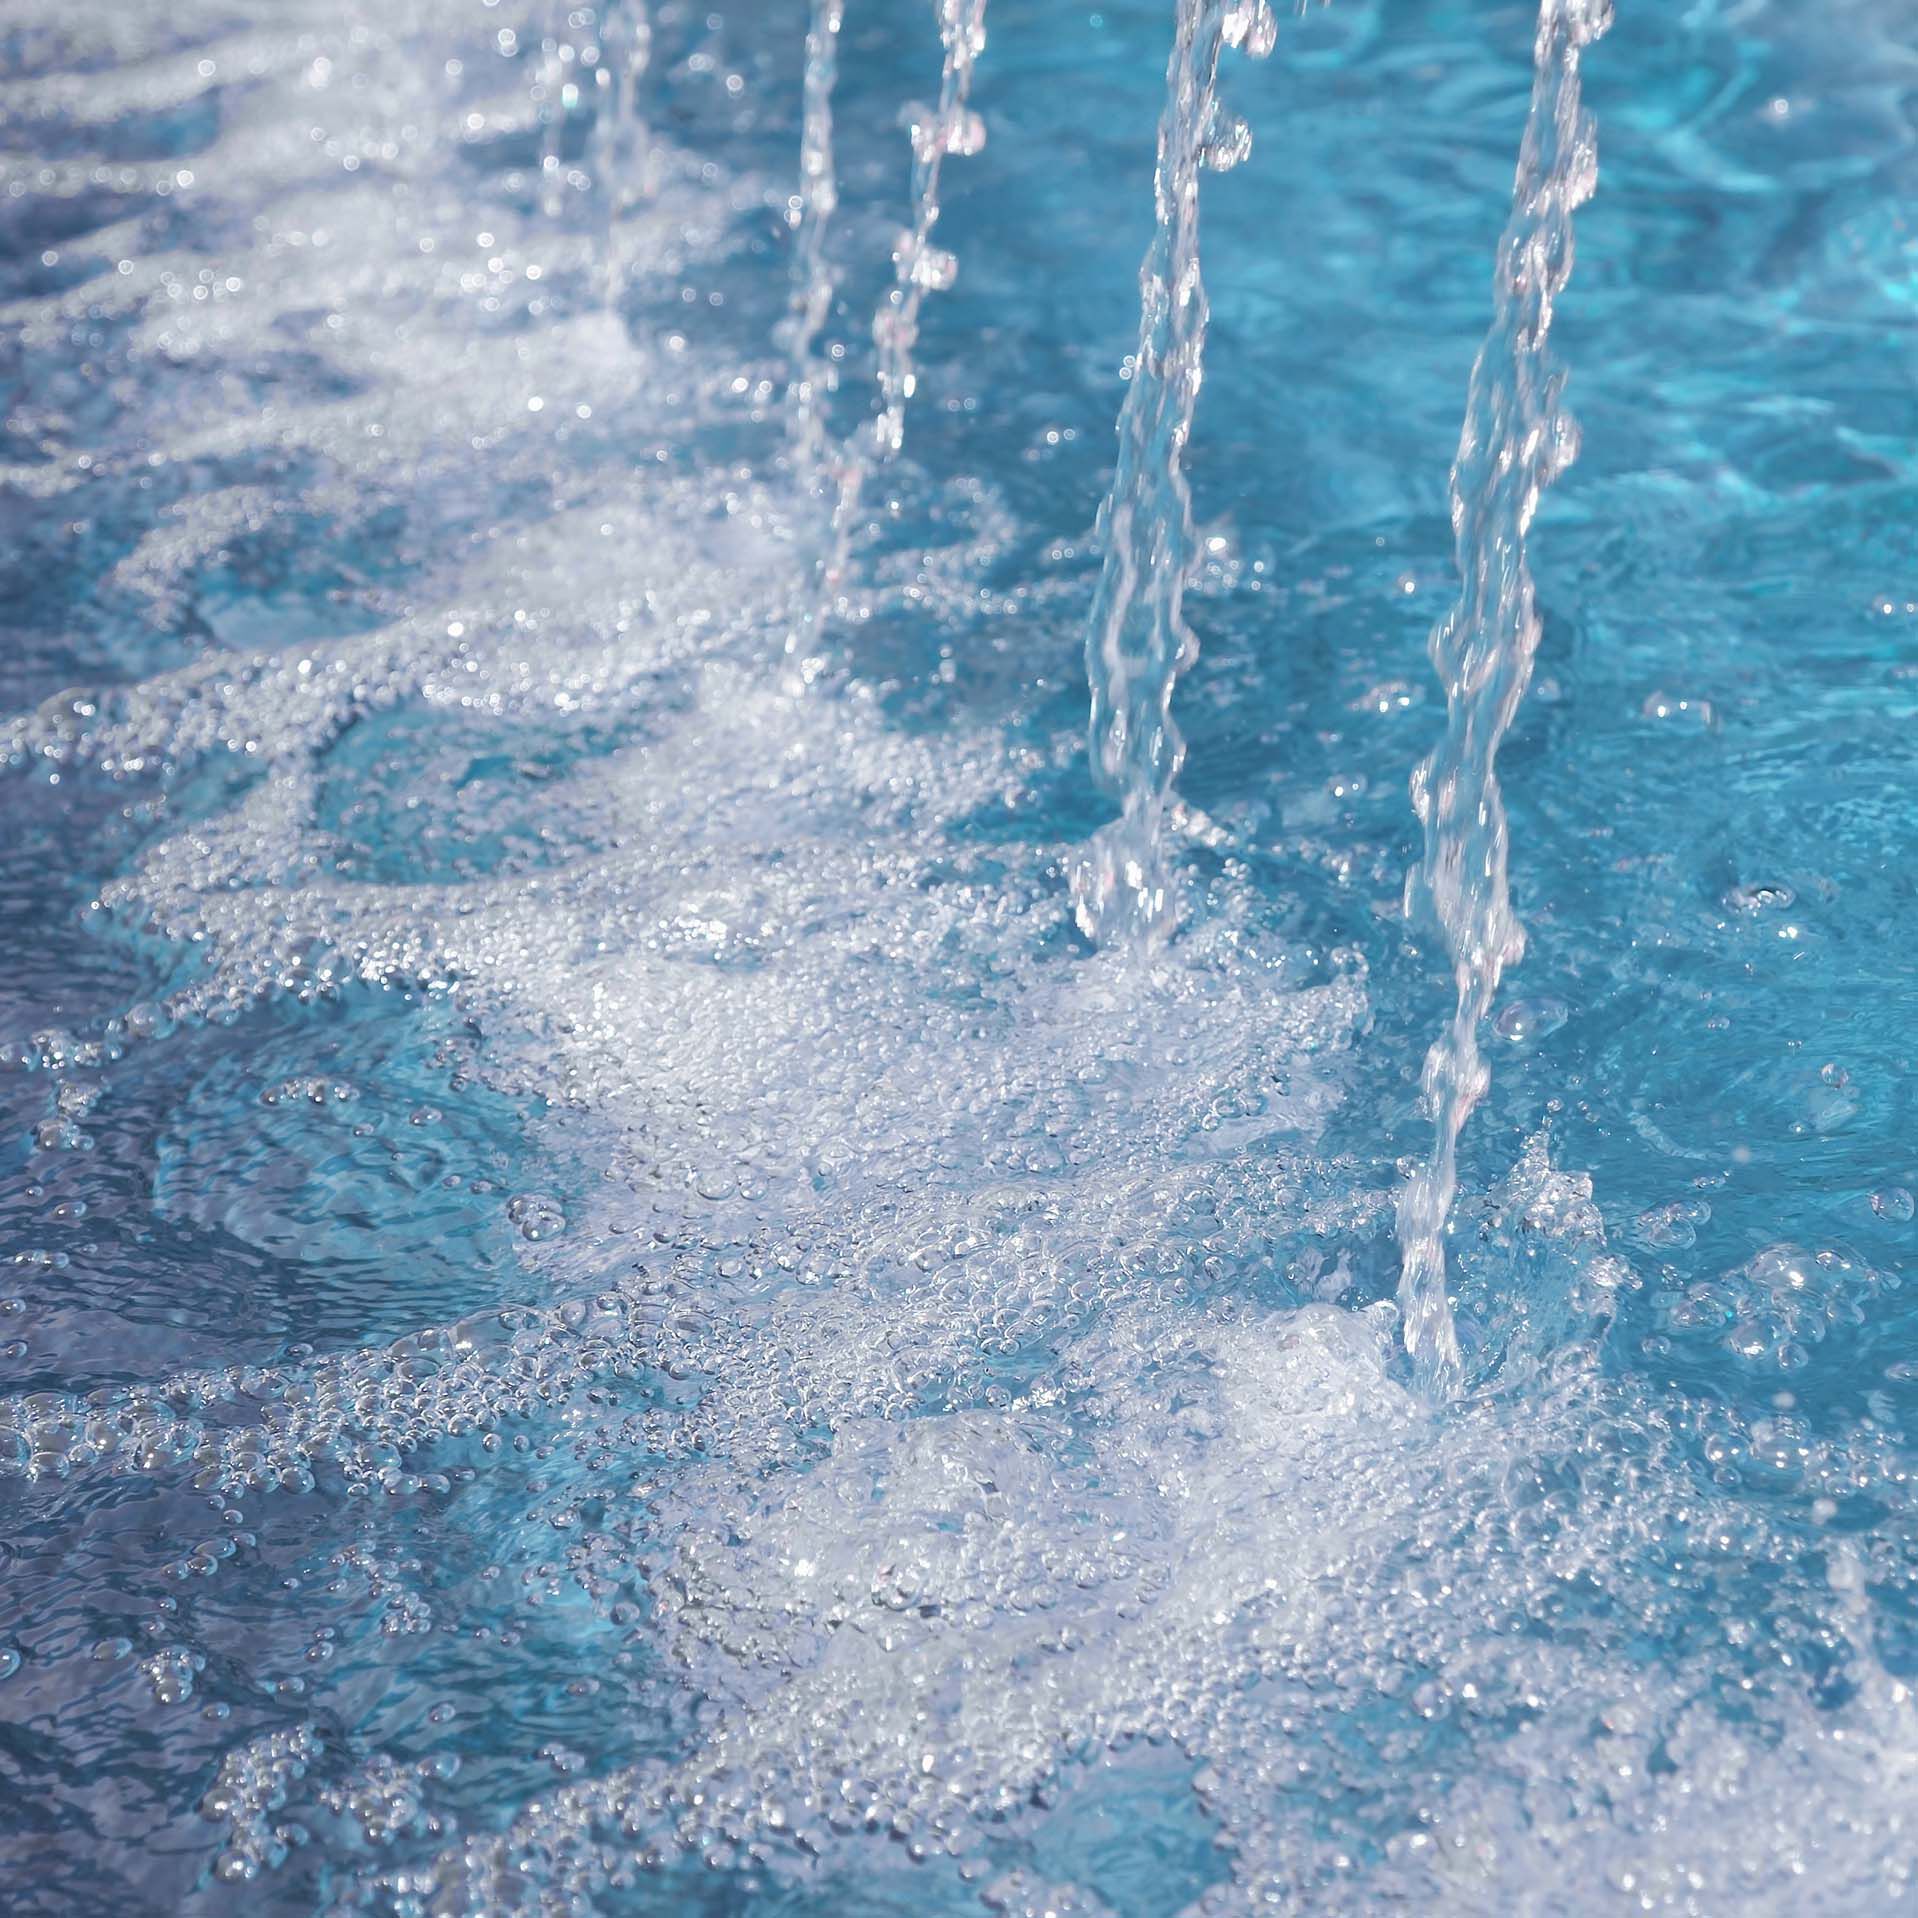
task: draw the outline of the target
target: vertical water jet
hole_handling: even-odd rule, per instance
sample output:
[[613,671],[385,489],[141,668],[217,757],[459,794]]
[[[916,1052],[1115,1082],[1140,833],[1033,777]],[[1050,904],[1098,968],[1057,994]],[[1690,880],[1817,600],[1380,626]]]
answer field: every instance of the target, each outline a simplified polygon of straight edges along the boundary
[[570,38],[572,20],[566,0],[556,0],[550,10],[548,27],[542,38],[541,59],[535,86],[540,137],[538,194],[541,213],[548,218],[558,218],[564,210],[566,185],[563,154],[566,124],[579,102],[579,50]]
[[835,382],[831,363],[818,356],[818,339],[830,310],[836,284],[825,244],[838,201],[834,146],[834,94],[837,81],[838,39],[843,23],[843,0],[812,0],[805,50],[799,187],[788,204],[788,221],[795,231],[787,331],[791,365],[786,394],[792,464],[803,485],[815,484],[826,462],[827,445],[821,408]]
[[974,69],[986,43],[986,0],[935,0],[942,51],[942,73],[936,105],[911,103],[901,113],[912,144],[912,222],[896,239],[892,255],[895,279],[877,307],[872,326],[879,403],[867,447],[854,442],[841,450],[835,503],[810,607],[787,637],[786,652],[801,659],[801,678],[809,670],[803,663],[842,586],[870,472],[894,458],[903,445],[906,407],[917,389],[914,357],[925,293],[950,288],[958,270],[953,254],[933,244],[932,235],[940,217],[943,164],[948,155],[975,156],[985,144],[984,121],[969,106]]
[[913,357],[925,293],[949,289],[957,274],[955,256],[933,244],[932,235],[941,213],[940,184],[946,156],[974,157],[985,145],[985,125],[969,105],[974,66],[985,45],[986,0],[938,0],[937,11],[943,54],[940,90],[935,107],[912,102],[902,114],[912,146],[913,224],[899,235],[893,250],[894,282],[877,309],[872,328],[881,406],[873,431],[875,457],[885,461],[903,445],[905,409],[917,386]]
[[639,103],[639,88],[652,60],[652,28],[646,0],[599,0],[592,72],[594,107],[587,163],[599,224],[602,290],[609,306],[616,302],[623,287],[625,270],[620,231],[621,219],[650,192],[650,137]]
[[1526,539],[1542,492],[1577,456],[1577,434],[1548,352],[1555,302],[1573,271],[1575,212],[1596,190],[1595,125],[1581,104],[1580,61],[1611,22],[1611,0],[1541,0],[1534,50],[1534,81],[1510,213],[1495,259],[1493,319],[1474,365],[1449,489],[1461,593],[1431,636],[1429,652],[1448,699],[1445,733],[1411,780],[1412,801],[1424,831],[1423,855],[1406,884],[1407,916],[1430,910],[1442,933],[1457,990],[1454,1012],[1427,1054],[1421,1084],[1436,1127],[1431,1154],[1400,1191],[1397,1209],[1404,1337],[1416,1374],[1432,1398],[1449,1398],[1462,1383],[1461,1355],[1446,1289],[1445,1228],[1456,1190],[1459,1134],[1490,1083],[1478,1036],[1505,968],[1522,957],[1525,938],[1510,901],[1507,818],[1496,774],[1496,755],[1528,685],[1541,629]]
[[1223,109],[1217,95],[1217,63],[1228,45],[1262,58],[1274,45],[1277,23],[1265,0],[1179,0],[1165,102],[1158,128],[1154,189],[1156,228],[1140,270],[1141,310],[1137,353],[1117,424],[1118,457],[1112,486],[1097,518],[1105,554],[1087,636],[1090,752],[1095,781],[1120,807],[1120,818],[1097,832],[1070,876],[1075,916],[1085,934],[1099,944],[1147,945],[1171,933],[1179,913],[1163,842],[1164,813],[1185,749],[1170,708],[1177,676],[1195,658],[1198,644],[1181,610],[1193,545],[1193,521],[1184,460],[1202,379],[1208,307],[1201,273],[1198,188],[1201,170],[1227,170],[1250,152],[1250,130]]

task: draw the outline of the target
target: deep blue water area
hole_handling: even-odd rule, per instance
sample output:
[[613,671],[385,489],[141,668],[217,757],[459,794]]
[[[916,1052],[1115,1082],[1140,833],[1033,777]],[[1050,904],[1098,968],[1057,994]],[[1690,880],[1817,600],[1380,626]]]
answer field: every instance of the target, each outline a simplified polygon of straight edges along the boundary
[[[1402,891],[1420,843],[1406,784],[1446,717],[1426,639],[1458,588],[1446,491],[1533,81],[1529,4],[1342,0],[1282,17],[1272,56],[1220,67],[1253,151],[1201,190],[1210,336],[1187,468],[1198,535],[1174,842],[1185,920],[1157,952],[1096,951],[1072,923],[1070,858],[1111,812],[1088,772],[1084,643],[1146,244],[1173,6],[992,0],[972,94],[988,143],[945,160],[937,237],[959,270],[924,302],[902,455],[874,470],[810,685],[785,672],[828,532],[788,450],[785,338],[805,9],[656,4],[615,206],[589,101],[550,126],[542,44],[587,45],[590,17],[506,0],[27,1],[0,38],[0,1907],[24,1914],[611,1913],[1209,1918],[1238,1913],[1886,1913],[1918,1906],[1918,1294],[1918,903],[1910,854],[1918,755],[1918,25],[1892,0],[1628,0],[1582,64],[1600,166],[1551,338],[1584,443],[1531,530],[1544,638],[1500,766],[1526,955],[1503,982],[1448,1247],[1468,1388],[1428,1404],[1400,1349],[1392,1194],[1432,1137],[1418,1076],[1454,984]],[[871,320],[911,207],[905,108],[939,87],[936,9],[847,0],[834,105],[830,434],[851,444],[873,410]]]

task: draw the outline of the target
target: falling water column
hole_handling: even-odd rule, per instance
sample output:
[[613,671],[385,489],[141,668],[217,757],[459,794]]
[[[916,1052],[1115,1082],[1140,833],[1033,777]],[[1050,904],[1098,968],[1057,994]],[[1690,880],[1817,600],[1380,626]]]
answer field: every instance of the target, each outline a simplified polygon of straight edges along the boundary
[[898,236],[893,253],[895,282],[878,307],[873,324],[881,408],[874,427],[875,454],[883,461],[898,453],[903,442],[905,406],[917,387],[913,360],[925,292],[950,288],[958,268],[952,253],[931,244],[941,209],[939,193],[943,162],[948,155],[975,156],[985,145],[984,124],[968,106],[974,66],[985,45],[985,0],[937,0],[943,55],[940,94],[934,109],[915,103],[904,113],[912,146],[913,225]]
[[1178,910],[1163,844],[1164,812],[1185,751],[1170,709],[1176,677],[1196,656],[1197,644],[1181,608],[1194,538],[1184,459],[1201,384],[1208,308],[1200,270],[1198,187],[1201,168],[1224,171],[1250,152],[1249,131],[1222,111],[1215,87],[1220,53],[1231,45],[1263,58],[1275,43],[1275,19],[1265,0],[1178,0],[1175,36],[1158,136],[1155,176],[1156,230],[1140,271],[1141,309],[1138,349],[1118,422],[1118,460],[1111,490],[1098,516],[1105,556],[1086,645],[1091,696],[1090,749],[1095,780],[1121,807],[1120,818],[1097,833],[1071,876],[1075,915],[1085,935],[1101,944],[1148,945],[1176,927]]
[[626,277],[620,230],[624,216],[650,193],[650,137],[640,109],[640,87],[652,59],[652,31],[646,0],[600,0],[593,80],[595,107],[588,149],[590,174],[600,222],[601,252],[601,289],[609,307],[617,304]]
[[542,38],[542,50],[534,93],[539,129],[539,200],[541,213],[548,219],[557,219],[564,211],[566,187],[563,152],[567,122],[579,104],[579,50],[570,37],[571,27],[567,0],[555,0],[551,6],[549,26]]
[[797,660],[799,680],[809,678],[817,663],[808,657],[844,580],[867,481],[874,467],[890,461],[903,445],[905,410],[918,385],[913,355],[925,293],[951,287],[958,267],[952,254],[931,243],[941,211],[940,187],[945,157],[976,155],[985,145],[985,125],[969,104],[974,68],[985,47],[986,0],[935,0],[943,56],[939,97],[933,108],[915,103],[904,110],[912,145],[912,225],[899,234],[893,249],[894,282],[880,302],[872,324],[879,403],[868,448],[855,443],[842,449],[835,506],[809,609],[786,638],[786,652]]
[[1511,215],[1499,245],[1494,275],[1494,317],[1473,369],[1450,494],[1461,588],[1457,601],[1432,634],[1429,652],[1448,699],[1442,741],[1412,777],[1412,800],[1424,830],[1424,856],[1407,881],[1407,916],[1429,910],[1442,932],[1457,988],[1454,1014],[1426,1057],[1422,1084],[1437,1130],[1430,1157],[1400,1192],[1397,1220],[1402,1260],[1399,1292],[1406,1344],[1422,1386],[1435,1398],[1452,1397],[1461,1382],[1460,1352],[1447,1296],[1444,1231],[1456,1192],[1458,1136],[1490,1083],[1477,1038],[1506,966],[1521,958],[1525,940],[1509,897],[1507,820],[1496,775],[1496,756],[1529,681],[1541,628],[1525,542],[1541,493],[1576,457],[1577,435],[1547,350],[1555,303],[1573,271],[1573,213],[1596,189],[1594,125],[1580,103],[1579,59],[1611,22],[1611,0],[1541,0],[1531,103],[1517,170]]
[[826,441],[821,405],[832,384],[831,366],[818,357],[817,342],[832,305],[834,281],[825,241],[837,202],[834,144],[833,98],[837,79],[838,38],[843,24],[843,0],[812,0],[805,52],[799,189],[789,202],[788,219],[796,231],[787,336],[792,365],[787,390],[792,460],[798,478],[810,487],[825,466]]

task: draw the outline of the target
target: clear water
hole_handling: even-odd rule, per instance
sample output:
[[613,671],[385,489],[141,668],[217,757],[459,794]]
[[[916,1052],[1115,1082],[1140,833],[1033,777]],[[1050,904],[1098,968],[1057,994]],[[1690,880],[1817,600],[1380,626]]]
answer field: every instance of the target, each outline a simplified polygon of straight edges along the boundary
[[[970,93],[990,143],[943,170],[938,236],[958,275],[921,307],[904,450],[880,470],[805,692],[784,689],[787,638],[817,605],[820,501],[784,464],[806,8],[656,11],[635,101],[642,189],[615,222],[580,188],[590,130],[544,118],[553,20],[469,1],[115,5],[17,12],[2,28],[5,276],[0,1071],[0,1498],[0,1900],[10,1912],[1867,1912],[1911,1905],[1918,1730],[1911,1067],[1918,1017],[1907,838],[1916,677],[1913,30],[1890,0],[1628,7],[1583,66],[1604,165],[1552,334],[1585,439],[1530,530],[1542,628],[1531,690],[1499,755],[1525,958],[1503,978],[1447,1248],[1465,1390],[1440,1412],[1411,1390],[1395,1312],[1394,1195],[1431,1145],[1417,1080],[1455,981],[1401,902],[1420,843],[1406,782],[1443,723],[1425,640],[1457,586],[1445,488],[1531,86],[1531,7],[1340,0],[1221,73],[1254,150],[1204,191],[1207,364],[1186,465],[1198,538],[1173,855],[1185,922],[1154,954],[1095,952],[1072,924],[1071,860],[1110,813],[1086,764],[1083,647],[1151,201],[1171,10],[995,3]],[[937,96],[942,48],[932,10],[848,7],[838,46],[826,423],[841,444],[874,415],[870,329],[911,204],[901,105]]]

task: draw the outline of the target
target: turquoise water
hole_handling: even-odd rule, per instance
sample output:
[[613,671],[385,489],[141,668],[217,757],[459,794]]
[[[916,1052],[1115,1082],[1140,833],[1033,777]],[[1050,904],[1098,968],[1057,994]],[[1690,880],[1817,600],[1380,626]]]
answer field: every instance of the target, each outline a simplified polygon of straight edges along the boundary
[[[609,1913],[1862,1912],[1912,1904],[1918,1590],[1911,1056],[1918,1030],[1908,831],[1918,689],[1914,363],[1917,40],[1889,0],[1629,6],[1584,63],[1602,168],[1551,338],[1585,442],[1531,530],[1543,628],[1534,682],[1500,759],[1526,956],[1503,980],[1447,1248],[1466,1388],[1437,1410],[1412,1388],[1395,1315],[1394,1194],[1431,1147],[1418,1071],[1453,997],[1440,947],[1401,907],[1419,841],[1406,784],[1444,722],[1425,640],[1457,589],[1445,493],[1531,85],[1530,7],[1337,0],[1220,71],[1253,153],[1202,188],[1210,335],[1187,468],[1199,541],[1172,852],[1185,918],[1156,953],[1096,951],[1074,927],[1069,872],[1111,809],[1087,767],[1084,644],[1145,246],[1171,9],[993,3],[972,92],[988,144],[945,164],[938,236],[959,270],[924,301],[902,455],[874,472],[809,687],[782,670],[817,607],[821,513],[787,467],[782,346],[801,104],[802,9],[658,10],[633,147],[649,156],[608,241],[585,110],[541,133],[541,15],[461,0],[341,8],[42,6],[0,28],[0,807],[0,1780],[0,1905],[19,1913]],[[910,190],[900,107],[938,90],[933,10],[848,5],[838,60],[834,436],[872,412],[870,325]]]

